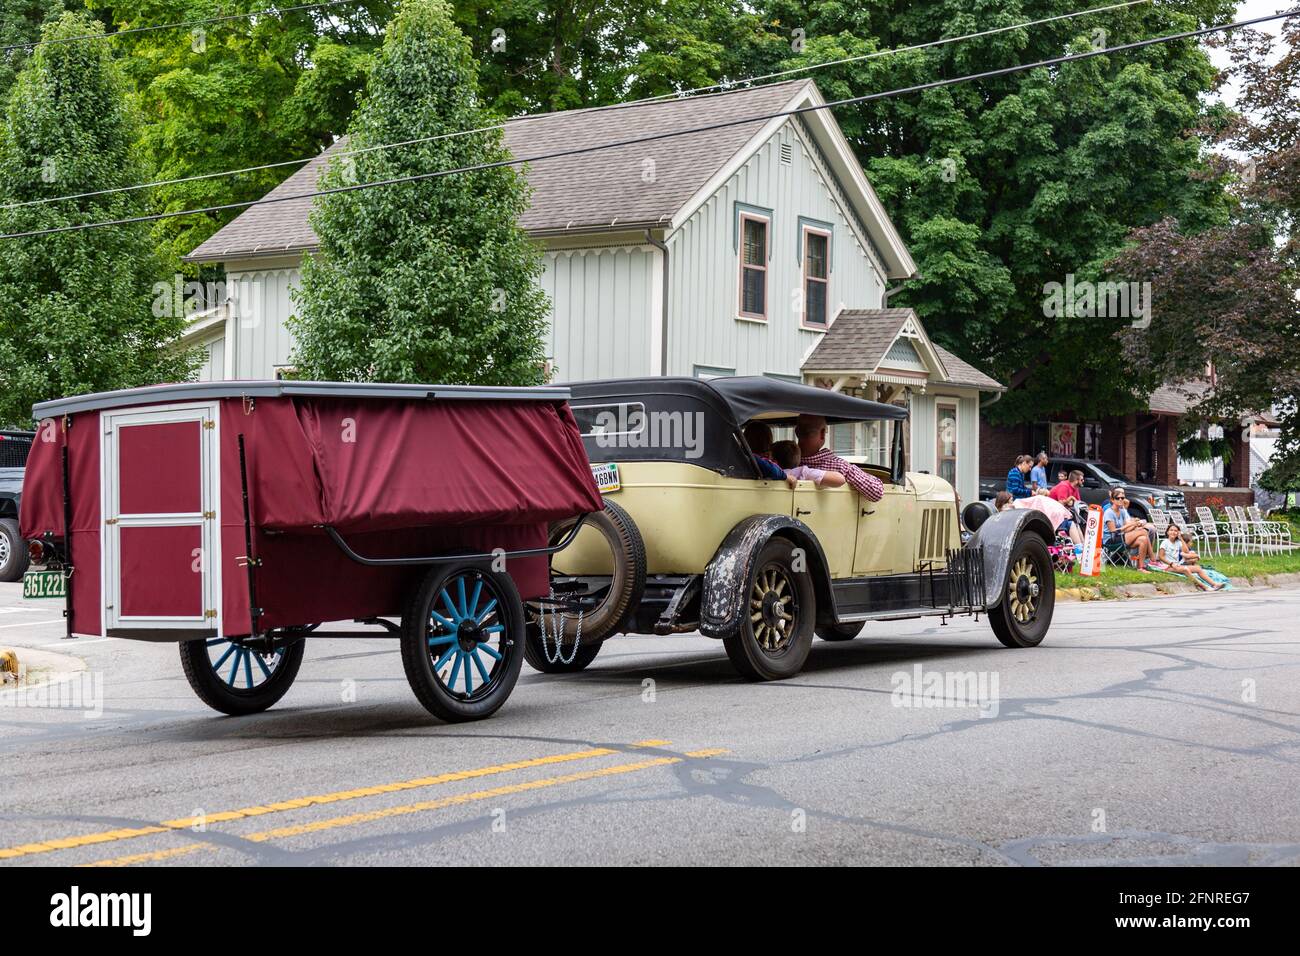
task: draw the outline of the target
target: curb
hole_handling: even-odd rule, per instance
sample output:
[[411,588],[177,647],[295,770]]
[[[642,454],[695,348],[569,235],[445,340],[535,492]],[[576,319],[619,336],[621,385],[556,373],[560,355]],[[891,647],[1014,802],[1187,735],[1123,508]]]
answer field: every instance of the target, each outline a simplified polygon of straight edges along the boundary
[[[1056,601],[1087,601],[1144,599],[1202,592],[1193,584],[1171,578],[1167,581],[1137,583],[1104,587],[1094,586],[1056,588]],[[1252,578],[1230,578],[1235,590],[1247,590],[1300,585],[1300,573],[1271,574]]]
[[87,670],[87,664],[82,658],[70,655],[23,647],[13,648],[26,675],[26,680],[20,684],[0,684],[0,697],[18,691],[27,691],[37,688],[64,682],[75,678]]

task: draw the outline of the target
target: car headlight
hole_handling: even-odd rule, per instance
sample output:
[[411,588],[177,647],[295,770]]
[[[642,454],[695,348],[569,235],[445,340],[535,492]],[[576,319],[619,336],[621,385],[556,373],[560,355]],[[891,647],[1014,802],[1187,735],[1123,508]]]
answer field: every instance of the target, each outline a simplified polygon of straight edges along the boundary
[[1151,497],[1151,501],[1154,506],[1163,509],[1166,505],[1166,498],[1161,495],[1156,495]]

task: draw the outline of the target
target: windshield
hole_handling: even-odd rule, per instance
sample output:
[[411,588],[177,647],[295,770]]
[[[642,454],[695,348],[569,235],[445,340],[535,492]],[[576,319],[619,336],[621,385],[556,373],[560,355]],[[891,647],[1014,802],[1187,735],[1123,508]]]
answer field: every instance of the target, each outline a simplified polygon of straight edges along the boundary
[[1131,479],[1114,466],[1107,463],[1097,462],[1092,462],[1092,466],[1106,478],[1111,482],[1115,482],[1129,484],[1133,483]]

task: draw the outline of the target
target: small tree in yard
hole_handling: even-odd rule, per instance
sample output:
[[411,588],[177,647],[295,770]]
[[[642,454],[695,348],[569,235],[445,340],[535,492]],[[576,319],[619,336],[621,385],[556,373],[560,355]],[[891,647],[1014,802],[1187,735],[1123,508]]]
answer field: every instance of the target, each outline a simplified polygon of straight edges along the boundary
[[[0,241],[0,423],[28,423],[34,401],[85,392],[184,379],[191,367],[190,358],[168,346],[182,329],[182,318],[153,314],[154,284],[162,278],[145,223]],[[47,44],[37,48],[13,87],[0,133],[0,206],[0,231],[7,234],[93,221],[123,219],[142,212],[138,193],[121,193],[42,205],[15,205],[39,199],[134,184],[148,179],[130,155],[133,131],[109,47],[101,42],[57,42],[68,37],[102,32],[103,27],[83,15],[66,14],[41,32]]]
[[[516,224],[529,202],[523,175],[508,166],[405,183],[336,193],[318,199],[311,220],[320,242],[319,252],[305,260],[296,316],[289,321],[297,343],[293,361],[301,377],[324,379],[530,385],[541,381],[546,300],[536,283],[542,269],[540,252]],[[349,128],[349,150],[493,125],[493,118],[479,103],[470,44],[453,24],[449,7],[441,0],[408,0],[391,24],[363,100]],[[326,189],[508,159],[500,129],[407,146],[359,153],[333,161],[319,183]]]

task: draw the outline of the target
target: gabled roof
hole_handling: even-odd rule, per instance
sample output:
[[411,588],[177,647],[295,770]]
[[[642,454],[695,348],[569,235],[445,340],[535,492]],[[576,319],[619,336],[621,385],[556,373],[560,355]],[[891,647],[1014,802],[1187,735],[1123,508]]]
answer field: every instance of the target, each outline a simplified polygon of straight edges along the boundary
[[[655,136],[663,133],[758,117],[754,120],[712,130],[528,163],[526,169],[534,197],[520,224],[534,235],[579,234],[618,228],[676,227],[790,117],[761,118],[822,101],[813,81],[802,79],[730,92],[643,104],[569,111],[518,118],[505,123],[505,141],[514,156],[521,160],[557,152]],[[251,207],[191,252],[186,261],[214,261],[298,253],[315,249],[318,243],[309,223],[311,199],[293,199]],[[915,266],[828,110],[801,114],[884,259],[890,278],[913,275]],[[265,198],[303,195],[314,190],[329,158],[347,149],[344,137],[301,168]]]
[[802,364],[802,371],[808,374],[851,374],[863,376],[876,374],[882,367],[890,369],[889,352],[901,335],[918,346],[918,354],[930,353],[930,381],[977,388],[986,391],[1004,391],[1003,386],[950,352],[931,342],[914,310],[907,308],[844,310],[835,319],[829,329]]

